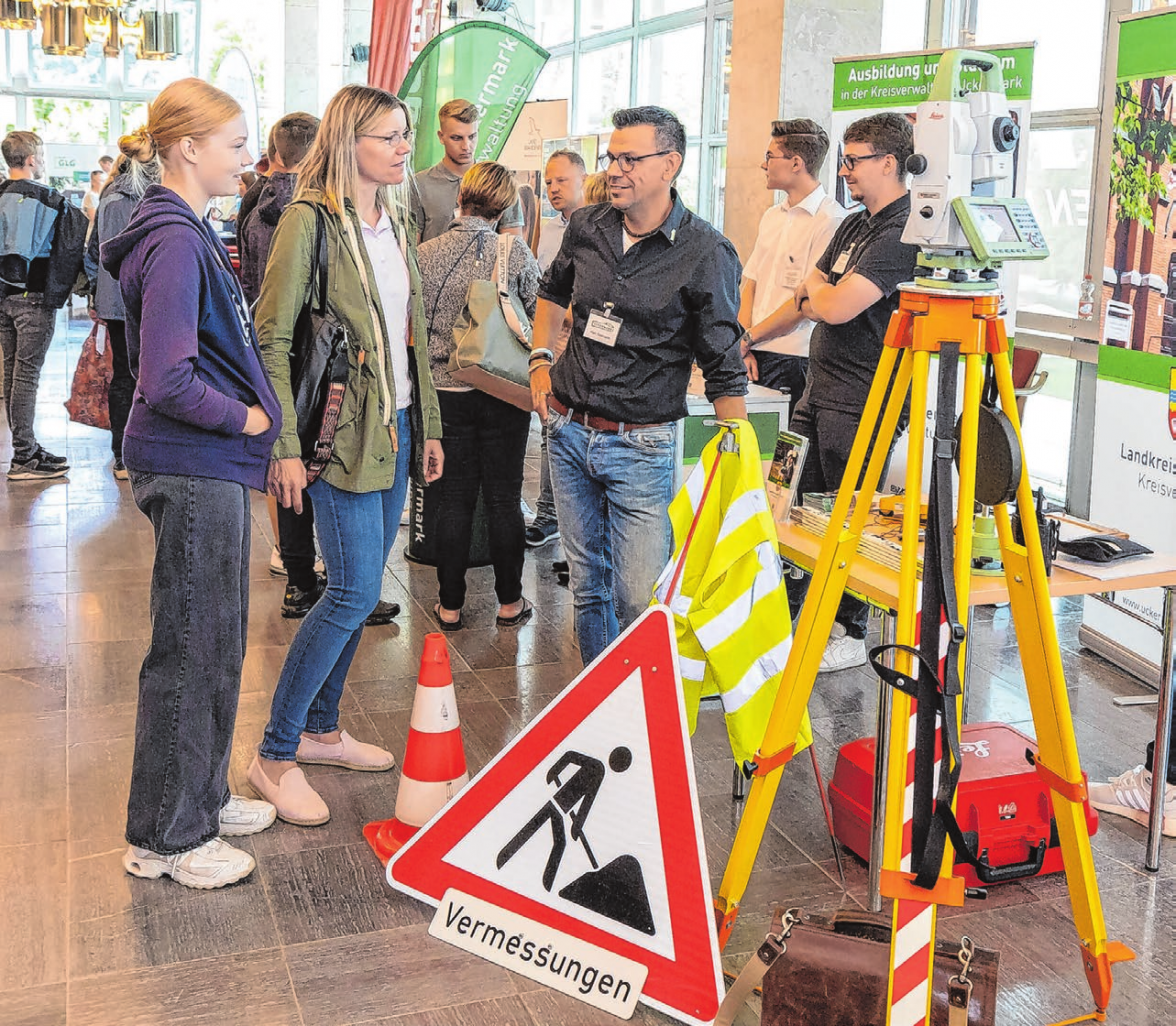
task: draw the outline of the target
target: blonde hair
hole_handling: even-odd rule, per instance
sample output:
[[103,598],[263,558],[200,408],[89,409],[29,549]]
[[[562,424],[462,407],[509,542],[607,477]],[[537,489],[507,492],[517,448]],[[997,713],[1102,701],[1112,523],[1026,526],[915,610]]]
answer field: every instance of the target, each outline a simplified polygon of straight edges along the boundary
[[512,173],[500,163],[486,161],[476,163],[464,173],[459,186],[458,201],[462,214],[478,216],[490,221],[496,219],[518,199],[518,189]]
[[[411,131],[411,115],[406,105],[395,95],[383,89],[353,83],[340,89],[328,103],[314,139],[299,168],[294,198],[295,202],[314,192],[321,193],[328,209],[342,217],[345,199],[355,199],[359,174],[356,153],[357,140],[381,118],[397,110],[403,111],[407,131]],[[411,164],[406,162],[404,183],[394,186],[381,186],[377,191],[377,203],[404,223],[408,216],[407,184],[411,173]]]
[[138,164],[146,164],[156,159],[166,161],[170,149],[184,138],[204,138],[243,113],[239,104],[227,93],[198,78],[187,78],[168,84],[148,106],[148,123],[130,135],[119,139],[119,149]]
[[585,182],[584,196],[586,205],[592,205],[611,202],[607,182],[607,176],[605,172],[597,172],[588,176]]
[[469,101],[461,98],[455,98],[444,104],[438,111],[438,122],[443,125],[444,121],[448,119],[456,120],[467,125],[477,123],[479,119],[479,112],[477,107]]

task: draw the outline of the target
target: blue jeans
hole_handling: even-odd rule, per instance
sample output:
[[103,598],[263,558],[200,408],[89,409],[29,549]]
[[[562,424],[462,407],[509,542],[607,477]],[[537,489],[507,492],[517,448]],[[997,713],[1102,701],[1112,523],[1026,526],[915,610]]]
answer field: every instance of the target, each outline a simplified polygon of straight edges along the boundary
[[640,428],[618,434],[593,430],[552,411],[547,423],[548,451],[553,489],[569,569],[580,652],[585,665],[593,661],[650,603],[654,584],[672,554],[672,530],[667,510],[674,493],[676,425]]
[[386,490],[363,493],[346,492],[319,478],[308,488],[313,500],[320,548],[328,579],[327,589],[304,619],[290,647],[272,700],[271,715],[259,750],[261,757],[276,761],[294,761],[302,731],[323,735],[337,729],[339,704],[349,669],[362,634],[365,620],[380,597],[384,569],[397,533],[405,502],[413,448],[408,410],[401,410],[397,419],[399,446],[394,484]]
[[227,779],[246,642],[249,590],[250,506],[249,491],[243,484],[206,478],[148,473],[130,470],[133,499],[154,527],[155,549],[151,588],[151,643],[141,667],[126,834],[128,842],[165,856],[189,851],[219,835],[219,812],[229,797]]

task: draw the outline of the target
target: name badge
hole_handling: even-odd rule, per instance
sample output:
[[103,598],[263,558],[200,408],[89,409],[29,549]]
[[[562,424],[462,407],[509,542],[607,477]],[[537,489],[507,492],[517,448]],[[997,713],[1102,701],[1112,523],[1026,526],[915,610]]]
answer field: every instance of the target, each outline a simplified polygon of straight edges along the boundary
[[588,318],[584,333],[585,337],[610,347],[615,346],[623,320],[615,316],[611,312],[612,304],[607,304],[604,310],[592,310]]
[[836,274],[843,274],[847,269],[850,254],[849,251],[843,251],[832,266],[831,273]]
[[803,279],[802,271],[798,268],[787,268],[782,271],[780,278],[780,286],[793,289],[798,288]]

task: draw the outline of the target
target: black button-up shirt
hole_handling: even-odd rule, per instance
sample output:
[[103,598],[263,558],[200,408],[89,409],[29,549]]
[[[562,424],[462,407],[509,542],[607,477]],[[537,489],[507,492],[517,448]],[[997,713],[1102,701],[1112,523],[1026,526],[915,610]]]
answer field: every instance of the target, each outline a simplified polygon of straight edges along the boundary
[[[608,203],[586,207],[572,214],[560,249],[540,284],[539,296],[562,307],[572,306],[573,326],[566,350],[552,370],[552,391],[557,398],[570,408],[628,424],[664,423],[686,416],[685,398],[692,365],[696,360],[705,376],[707,399],[747,394],[747,376],[738,345],[743,330],[738,321],[741,266],[732,244],[708,223],[687,210],[674,191],[672,213],[658,232],[623,251],[623,215]],[[623,321],[614,347],[586,338],[584,332],[592,310],[603,311],[611,303],[611,314]]]

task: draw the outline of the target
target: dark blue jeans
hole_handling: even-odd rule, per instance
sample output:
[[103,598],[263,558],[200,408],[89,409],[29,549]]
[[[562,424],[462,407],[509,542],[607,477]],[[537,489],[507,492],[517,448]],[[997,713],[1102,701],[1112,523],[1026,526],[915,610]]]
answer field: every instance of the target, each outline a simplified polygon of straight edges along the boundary
[[155,551],[151,589],[152,640],[140,672],[138,707],[126,834],[127,842],[166,855],[189,851],[219,834],[219,813],[229,796],[227,778],[246,642],[249,592],[250,510],[248,489],[242,484],[202,478],[129,471],[135,503],[154,525]]
[[386,490],[363,493],[342,491],[320,478],[308,488],[313,500],[320,547],[328,579],[327,590],[304,619],[290,647],[272,700],[271,714],[260,749],[261,757],[277,761],[294,761],[302,731],[323,735],[338,728],[338,713],[345,680],[362,634],[365,620],[379,600],[385,565],[396,536],[405,502],[413,448],[410,419],[406,409],[398,414],[399,447],[394,485]]

